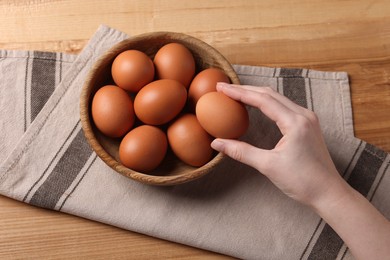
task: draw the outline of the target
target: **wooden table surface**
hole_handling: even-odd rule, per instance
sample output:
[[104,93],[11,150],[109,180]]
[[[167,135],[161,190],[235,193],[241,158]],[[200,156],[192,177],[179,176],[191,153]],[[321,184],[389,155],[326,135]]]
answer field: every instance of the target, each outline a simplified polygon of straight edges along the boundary
[[[184,1],[180,0],[160,1],[114,1],[12,0],[2,0],[0,4],[0,49],[28,49],[79,53],[100,24],[105,24],[132,35],[161,30],[182,32],[199,38],[215,47],[234,64],[292,67],[302,67],[322,70],[345,71],[350,75],[355,131],[356,136],[390,152],[390,1],[338,0],[261,1],[257,0],[249,1]],[[62,213],[40,209],[0,196],[0,258],[100,258],[148,259],[153,258],[176,258],[193,259],[197,258],[218,259],[227,257],[209,252],[149,237]]]

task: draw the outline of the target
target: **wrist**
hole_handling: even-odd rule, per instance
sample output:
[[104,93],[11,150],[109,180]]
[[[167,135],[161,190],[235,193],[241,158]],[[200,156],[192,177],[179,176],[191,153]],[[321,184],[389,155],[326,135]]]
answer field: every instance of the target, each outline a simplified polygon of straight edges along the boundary
[[315,211],[340,237],[344,241],[351,252],[357,259],[385,259],[390,253],[389,246],[390,240],[390,223],[368,200],[344,181],[341,181],[331,189],[313,204],[311,206]]
[[310,205],[313,210],[319,215],[325,219],[328,214],[338,210],[350,200],[353,199],[355,190],[346,182],[340,177],[333,182],[331,182],[321,195],[313,201],[312,201]]

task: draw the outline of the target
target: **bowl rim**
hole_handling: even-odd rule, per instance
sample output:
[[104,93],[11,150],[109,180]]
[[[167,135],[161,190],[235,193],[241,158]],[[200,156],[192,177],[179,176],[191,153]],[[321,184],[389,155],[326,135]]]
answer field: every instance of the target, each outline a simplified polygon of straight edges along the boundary
[[127,177],[145,184],[157,185],[161,186],[182,184],[199,178],[210,172],[210,170],[216,166],[223,159],[224,155],[219,153],[207,163],[201,167],[196,167],[188,173],[176,175],[168,175],[164,176],[148,174],[136,171],[126,167],[119,162],[106,151],[97,139],[90,121],[90,115],[91,85],[95,74],[107,59],[111,59],[123,51],[131,49],[128,46],[133,43],[152,38],[159,38],[163,37],[172,42],[185,42],[189,41],[205,50],[206,52],[214,57],[218,57],[218,62],[222,64],[220,67],[226,72],[233,84],[240,84],[239,78],[231,65],[226,58],[213,47],[199,39],[183,33],[164,31],[153,32],[145,33],[130,37],[115,44],[96,60],[89,71],[84,82],[80,95],[80,119],[82,128],[85,136],[88,142],[97,155],[111,168],[117,172]]

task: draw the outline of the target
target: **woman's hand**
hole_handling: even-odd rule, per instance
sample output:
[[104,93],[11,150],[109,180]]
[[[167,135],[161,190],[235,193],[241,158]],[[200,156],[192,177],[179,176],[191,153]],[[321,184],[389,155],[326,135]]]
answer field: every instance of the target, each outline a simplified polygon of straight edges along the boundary
[[268,87],[260,87],[224,84],[218,83],[217,90],[232,98],[259,109],[268,117],[277,124],[283,136],[273,150],[264,150],[240,141],[217,139],[212,142],[213,148],[237,160],[255,168],[270,179],[279,189],[292,198],[309,205],[313,205],[332,189],[344,186],[344,182],[338,173],[331,159],[322,135],[317,117],[313,112],[298,105]]
[[269,88],[248,86],[240,86],[224,84],[217,84],[217,90],[224,93],[232,98],[259,109],[277,124],[283,136],[273,150],[266,150],[258,148],[246,143],[235,140],[216,139],[211,144],[213,148],[235,159],[255,168],[270,179],[275,185],[291,198],[311,206],[338,234],[344,241],[357,259],[388,259],[390,255],[390,222],[367,200],[359,193],[350,187],[339,175],[330,157],[322,135],[316,115],[312,112],[297,105],[288,99]]

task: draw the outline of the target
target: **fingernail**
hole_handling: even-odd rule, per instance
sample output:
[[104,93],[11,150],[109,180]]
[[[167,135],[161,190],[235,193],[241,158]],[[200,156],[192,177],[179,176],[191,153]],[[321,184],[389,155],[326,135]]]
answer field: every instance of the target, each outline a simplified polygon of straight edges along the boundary
[[216,84],[217,89],[228,88],[229,86],[230,85],[224,82],[217,82],[217,86]]
[[223,150],[224,142],[218,139],[214,139],[211,144],[211,147],[216,150],[220,152]]

